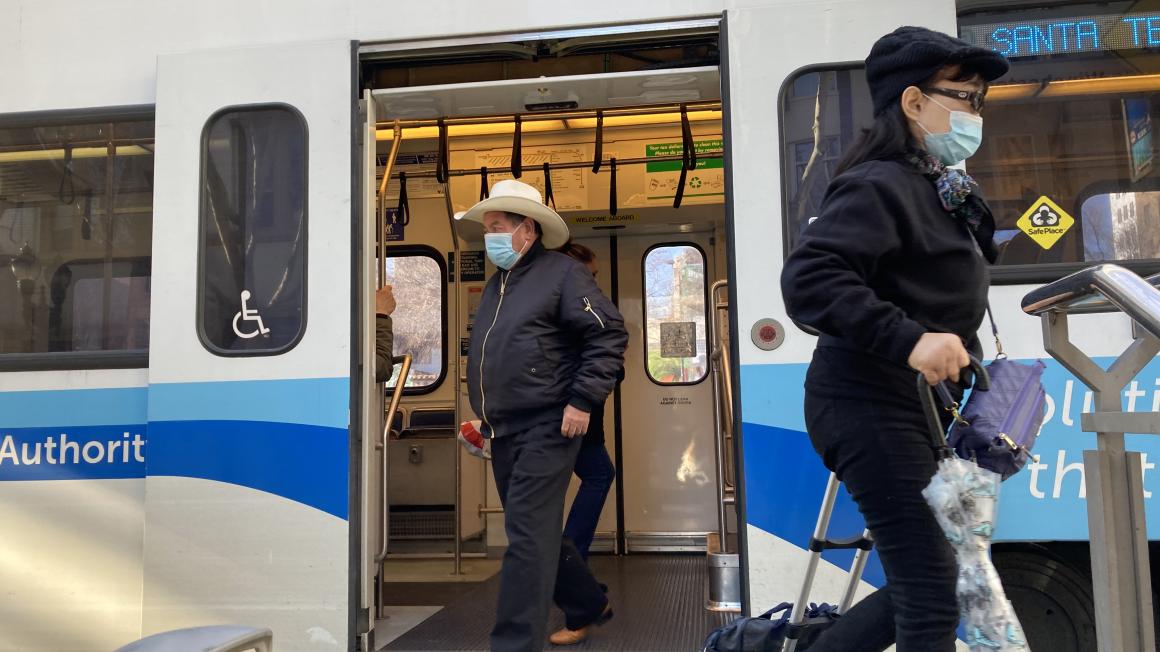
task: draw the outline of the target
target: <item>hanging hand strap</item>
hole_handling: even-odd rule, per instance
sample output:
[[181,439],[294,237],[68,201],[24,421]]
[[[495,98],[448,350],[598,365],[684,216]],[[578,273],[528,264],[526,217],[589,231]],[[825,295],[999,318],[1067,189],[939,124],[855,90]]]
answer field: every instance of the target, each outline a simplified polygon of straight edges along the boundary
[[610,193],[609,204],[610,215],[616,216],[618,211],[617,204],[617,159],[613,156],[610,160],[610,173],[611,177],[610,182]]
[[683,200],[688,172],[697,166],[695,147],[686,107],[683,103],[680,108],[682,135],[682,163],[673,203],[673,209],[679,208]]
[[553,209],[556,208],[553,191],[551,174],[549,162],[544,162],[543,167],[545,194],[544,200],[546,205],[550,204]]
[[396,223],[400,223],[406,226],[409,224],[409,205],[407,193],[406,176],[406,171],[399,171],[399,199],[395,218]]
[[511,168],[511,172],[514,178],[519,179],[522,175],[522,119],[520,115],[514,116],[514,130]]
[[479,197],[479,201],[489,198],[489,189],[488,168],[485,166],[481,166],[480,171],[480,184],[481,182]]
[[71,145],[65,145],[64,150],[64,170],[58,188],[58,200],[63,204],[71,204],[75,202],[76,198],[75,183],[73,175],[74,171],[73,154],[73,150]]
[[448,183],[449,177],[449,147],[448,128],[443,118],[438,119],[438,143],[439,149],[438,158],[435,171],[436,179],[440,184],[444,184]]
[[595,147],[592,171],[594,173],[598,173],[603,163],[603,114],[602,110],[596,110],[596,124]]

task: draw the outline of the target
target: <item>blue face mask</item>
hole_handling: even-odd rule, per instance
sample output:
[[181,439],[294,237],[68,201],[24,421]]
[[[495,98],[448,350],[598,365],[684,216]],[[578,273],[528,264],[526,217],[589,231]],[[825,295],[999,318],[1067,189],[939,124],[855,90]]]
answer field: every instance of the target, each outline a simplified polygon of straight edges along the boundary
[[509,270],[517,263],[522,253],[514,251],[512,241],[512,233],[488,233],[484,235],[486,253],[489,259],[500,269]]
[[951,110],[932,98],[925,96],[939,106],[948,110],[950,130],[944,133],[932,133],[919,122],[919,126],[926,134],[924,138],[924,149],[946,165],[954,165],[972,156],[981,144],[983,121],[981,117],[962,111]]

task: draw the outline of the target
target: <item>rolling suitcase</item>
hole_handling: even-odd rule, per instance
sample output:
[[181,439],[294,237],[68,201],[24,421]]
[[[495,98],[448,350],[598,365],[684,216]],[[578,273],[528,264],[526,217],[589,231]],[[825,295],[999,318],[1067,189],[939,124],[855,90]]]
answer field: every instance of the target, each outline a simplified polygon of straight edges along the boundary
[[[839,616],[852,606],[857,588],[873,546],[868,529],[860,535],[844,539],[828,539],[828,531],[835,504],[840,483],[835,474],[831,473],[827,483],[816,526],[809,544],[810,555],[801,589],[791,611],[788,630],[782,648],[782,652],[794,652],[799,642],[809,630],[829,626],[835,616]],[[826,550],[855,549],[856,551],[845,590],[836,612],[828,612],[821,618],[810,618],[811,606],[808,601],[822,553]]]

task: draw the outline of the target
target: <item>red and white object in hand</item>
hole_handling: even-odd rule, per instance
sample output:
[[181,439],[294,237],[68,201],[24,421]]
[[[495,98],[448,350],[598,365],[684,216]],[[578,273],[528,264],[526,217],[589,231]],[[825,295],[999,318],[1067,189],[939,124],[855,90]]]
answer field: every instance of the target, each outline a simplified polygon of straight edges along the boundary
[[461,424],[457,438],[460,444],[472,455],[484,459],[491,460],[491,455],[486,446],[486,441],[481,431],[481,421],[475,420],[473,421],[466,421]]

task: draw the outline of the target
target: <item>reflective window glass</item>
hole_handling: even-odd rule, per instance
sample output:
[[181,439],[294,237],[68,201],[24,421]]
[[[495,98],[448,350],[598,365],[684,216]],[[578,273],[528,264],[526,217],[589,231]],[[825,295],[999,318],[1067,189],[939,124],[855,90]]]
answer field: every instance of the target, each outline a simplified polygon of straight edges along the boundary
[[256,106],[227,109],[212,116],[204,129],[201,180],[201,262],[199,292],[199,329],[206,348],[219,355],[270,355],[286,351],[300,340],[306,325],[307,177],[307,127],[300,113],[286,106]]
[[654,247],[645,255],[644,272],[646,336],[646,365],[649,376],[655,383],[675,385],[697,383],[708,374],[708,357],[706,336],[706,287],[704,254],[696,246],[675,244]]
[[151,119],[123,119],[0,128],[0,307],[0,354],[23,354],[44,357],[50,367],[69,368],[70,352],[139,354],[142,366],[147,361],[153,204],[154,124]]
[[[440,262],[432,252],[410,254],[388,255],[386,281],[392,288],[397,306],[392,316],[393,328],[393,352],[395,356],[412,355],[412,366],[405,387],[418,390],[433,389],[442,379],[445,369],[445,274]],[[387,387],[392,388],[396,385],[399,369],[397,364]]]

